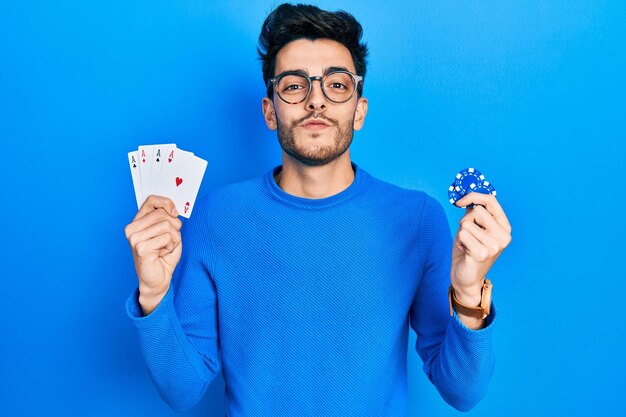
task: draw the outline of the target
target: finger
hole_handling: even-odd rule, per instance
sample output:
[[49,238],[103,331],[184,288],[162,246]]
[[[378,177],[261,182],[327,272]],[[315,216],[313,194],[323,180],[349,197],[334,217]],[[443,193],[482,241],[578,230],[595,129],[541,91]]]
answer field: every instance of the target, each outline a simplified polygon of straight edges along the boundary
[[173,241],[166,245],[166,247],[160,250],[158,255],[159,257],[163,257],[172,253],[181,243],[180,239],[177,243]]
[[459,222],[459,225],[469,221],[476,224],[485,229],[489,231],[504,232],[504,230],[491,214],[487,210],[486,208],[480,205],[476,205],[471,209],[463,216]]
[[463,227],[482,247],[486,249],[486,253],[482,248],[477,248],[477,260],[483,261],[490,257],[498,256],[499,254],[504,248],[497,239],[496,239],[489,233],[476,224],[467,222]]
[[160,251],[168,245],[168,243],[172,241],[172,237],[169,233],[165,233],[154,237],[148,240],[139,242],[136,247],[137,255],[141,258],[150,259],[150,258],[159,256]]
[[503,249],[511,242],[511,235],[500,224],[496,222],[494,217],[490,213],[489,214],[483,206],[475,206],[475,208],[469,213],[461,219],[460,223],[461,227],[467,224],[473,224],[484,230],[491,239],[499,243],[500,247]]
[[134,221],[125,227],[125,233],[128,240],[132,235],[154,224],[164,221],[168,221],[171,225],[179,231],[182,226],[182,221],[177,217],[173,217],[167,214],[163,208],[160,208],[153,211],[142,218]]
[[140,219],[136,221],[137,225],[136,226],[137,230],[143,229],[151,225],[162,221],[166,221],[170,222],[173,226],[179,230],[182,226],[182,221],[177,217],[173,217],[166,213],[163,208],[159,208]]
[[460,228],[458,232],[457,230],[457,234],[454,240],[454,245],[464,254],[466,253],[466,249],[461,240],[459,236],[459,234]]
[[476,192],[472,192],[467,194],[462,198],[456,202],[456,205],[460,207],[465,207],[471,204],[481,205],[487,210],[504,229],[509,233],[511,232],[511,227],[507,217],[495,196],[487,194],[483,194]]
[[167,220],[160,222],[152,225],[133,234],[129,238],[129,242],[132,248],[136,250],[139,243],[147,241],[157,236],[168,233],[171,237],[171,240],[174,241],[180,240],[180,232]]
[[488,256],[488,251],[468,229],[469,228],[463,228],[458,231],[458,238],[464,248],[464,253],[479,261],[485,260]]
[[154,195],[150,195],[144,202],[133,220],[134,221],[141,218],[155,210],[159,208],[163,208],[167,213],[176,218],[178,215],[174,202],[168,197]]

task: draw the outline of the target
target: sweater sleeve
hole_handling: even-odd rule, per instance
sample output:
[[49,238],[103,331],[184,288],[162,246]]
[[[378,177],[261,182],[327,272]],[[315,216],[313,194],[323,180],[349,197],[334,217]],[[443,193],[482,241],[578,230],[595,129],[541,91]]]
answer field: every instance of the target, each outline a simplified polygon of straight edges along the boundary
[[162,398],[172,408],[178,411],[183,411],[192,407],[200,401],[208,387],[220,370],[217,318],[217,298],[215,285],[210,274],[212,259],[214,253],[209,222],[210,216],[207,205],[197,202],[192,216],[183,226],[181,230],[183,249],[181,259],[175,270],[169,290],[155,310],[145,317],[138,302],[138,288],[135,289],[126,302],[126,310],[138,333],[140,348],[148,368],[150,376]]
[[451,318],[447,293],[450,282],[452,240],[450,230],[443,208],[436,200],[428,196],[424,205],[419,238],[419,249],[423,267],[422,276],[410,310],[410,325],[416,333],[416,350],[423,361],[423,369],[444,400],[459,411],[467,411],[474,407],[484,396],[494,369],[494,357],[492,344],[493,322],[497,313],[492,303],[491,314],[487,317],[486,327],[479,330],[471,330],[461,322],[456,313]]

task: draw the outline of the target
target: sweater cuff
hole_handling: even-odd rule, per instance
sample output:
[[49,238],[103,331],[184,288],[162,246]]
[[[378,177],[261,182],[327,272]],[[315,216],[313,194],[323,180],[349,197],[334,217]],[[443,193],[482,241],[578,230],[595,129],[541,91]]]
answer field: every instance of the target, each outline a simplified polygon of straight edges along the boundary
[[468,327],[462,322],[458,316],[456,311],[454,311],[453,318],[451,321],[453,326],[456,333],[468,339],[479,339],[485,337],[490,337],[493,332],[494,326],[497,316],[497,311],[495,305],[492,300],[490,309],[490,313],[485,319],[485,327],[481,329],[475,330]]
[[173,291],[170,285],[170,287],[163,298],[157,306],[149,315],[145,316],[143,315],[143,311],[138,301],[139,291],[138,287],[134,289],[130,296],[128,298],[125,306],[127,315],[137,327],[150,327],[156,322],[160,322],[168,313],[168,304],[172,302],[173,295]]

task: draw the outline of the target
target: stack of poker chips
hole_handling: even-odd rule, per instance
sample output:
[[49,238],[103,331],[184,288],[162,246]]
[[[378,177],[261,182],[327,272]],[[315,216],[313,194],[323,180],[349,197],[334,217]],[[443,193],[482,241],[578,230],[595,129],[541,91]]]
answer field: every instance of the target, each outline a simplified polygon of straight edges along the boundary
[[[448,196],[451,204],[456,205],[456,202],[469,193],[474,192],[485,194],[496,195],[496,190],[490,182],[486,180],[484,175],[478,170],[474,168],[467,168],[460,171],[456,176],[454,181],[450,186],[448,190]],[[474,206],[473,203],[467,207],[470,208]]]

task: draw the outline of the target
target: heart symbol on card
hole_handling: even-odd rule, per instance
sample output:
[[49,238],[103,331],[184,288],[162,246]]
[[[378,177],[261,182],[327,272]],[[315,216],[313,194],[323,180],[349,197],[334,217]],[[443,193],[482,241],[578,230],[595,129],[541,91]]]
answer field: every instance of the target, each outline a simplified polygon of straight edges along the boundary
[[188,201],[185,205],[184,209],[184,213],[186,214],[190,207],[190,203]]
[[176,186],[179,186],[183,181],[183,179],[179,177],[176,177]]
[[172,162],[172,158],[168,158],[168,163],[171,163]]

